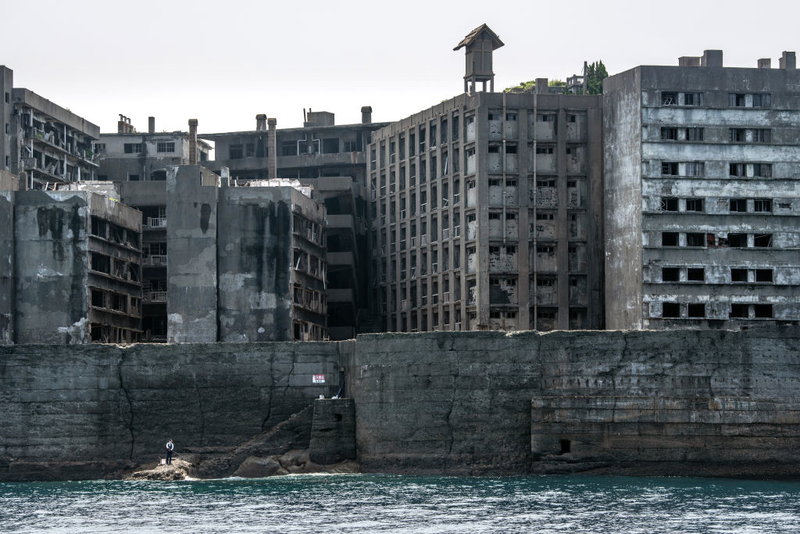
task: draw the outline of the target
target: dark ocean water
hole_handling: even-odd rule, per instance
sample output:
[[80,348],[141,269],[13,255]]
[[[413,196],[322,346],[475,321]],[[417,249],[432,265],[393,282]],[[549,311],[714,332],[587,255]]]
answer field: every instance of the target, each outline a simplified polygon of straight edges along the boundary
[[446,477],[411,477],[376,475],[298,475],[254,480],[235,479],[175,482],[132,482],[110,481],[0,484],[0,532],[29,533],[57,532],[214,533],[266,532],[305,533],[354,532],[473,533],[504,532],[749,533],[800,532],[800,483],[671,478],[575,477],[548,476],[492,478]]

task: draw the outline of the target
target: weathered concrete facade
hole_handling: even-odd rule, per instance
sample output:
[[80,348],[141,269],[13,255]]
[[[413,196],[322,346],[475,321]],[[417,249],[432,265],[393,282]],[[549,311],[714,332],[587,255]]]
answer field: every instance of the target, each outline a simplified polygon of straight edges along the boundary
[[155,117],[149,117],[148,132],[137,132],[129,118],[120,115],[117,134],[101,134],[99,142],[95,145],[100,164],[99,179],[114,181],[119,186],[121,201],[142,211],[143,241],[143,287],[142,326],[144,341],[163,342],[167,340],[167,269],[166,206],[167,202],[166,177],[168,166],[189,164],[192,149],[199,161],[207,161],[210,147],[207,143],[196,141],[196,132],[155,132]]
[[367,225],[366,174],[366,149],[372,132],[388,123],[373,123],[371,118],[372,108],[366,105],[362,110],[362,124],[336,125],[334,113],[309,111],[304,116],[304,128],[277,129],[277,121],[262,114],[256,115],[256,129],[252,131],[208,134],[200,136],[215,143],[215,160],[200,163],[218,173],[228,167],[233,184],[245,184],[251,181],[278,178],[298,179],[302,184],[313,186],[312,199],[325,205],[329,215],[327,254],[330,262],[329,279],[329,337],[335,340],[354,338],[358,331],[375,327],[372,321],[361,319],[368,314],[367,272],[368,254],[366,229]]
[[370,146],[371,244],[373,259],[371,270],[372,301],[384,329],[392,331],[461,330],[538,330],[603,328],[601,97],[552,94],[513,94],[477,93],[461,95],[375,132]]
[[98,166],[92,143],[99,137],[99,127],[27,89],[13,87],[13,71],[4,66],[0,66],[0,87],[3,97],[0,101],[0,115],[3,119],[3,129],[0,134],[0,169],[20,176],[24,173],[24,180],[20,184],[20,189],[43,189],[47,187],[55,188],[55,184],[62,184],[96,179]]
[[794,52],[785,52],[779,69],[769,69],[769,60],[761,60],[758,68],[724,68],[721,51],[710,50],[701,58],[681,58],[679,67],[640,67],[608,78],[604,85],[604,134],[605,138],[607,319],[609,328],[734,328],[761,322],[795,322],[800,321],[800,112],[800,71],[795,70]]
[[168,342],[241,342],[287,340],[321,341],[327,337],[326,326],[327,300],[324,220],[325,208],[294,187],[252,182],[248,187],[232,187],[208,169],[198,166],[169,167],[167,181],[167,215],[171,223],[167,226],[168,262]]
[[0,246],[8,255],[0,276],[0,338],[5,343],[44,343],[132,342],[140,340],[141,304],[140,213],[106,196],[85,191],[6,191],[0,199],[0,216],[5,224],[0,227]]

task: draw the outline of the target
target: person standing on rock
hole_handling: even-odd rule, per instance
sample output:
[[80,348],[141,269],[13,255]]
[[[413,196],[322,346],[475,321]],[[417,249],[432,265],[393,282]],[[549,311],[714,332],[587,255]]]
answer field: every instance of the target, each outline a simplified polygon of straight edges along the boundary
[[173,440],[171,439],[170,438],[166,444],[166,464],[171,464],[174,448]]

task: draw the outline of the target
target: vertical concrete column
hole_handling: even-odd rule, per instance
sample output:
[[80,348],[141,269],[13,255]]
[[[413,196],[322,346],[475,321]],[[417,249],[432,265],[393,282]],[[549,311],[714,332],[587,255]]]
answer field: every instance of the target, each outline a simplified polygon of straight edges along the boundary
[[567,136],[565,103],[562,99],[569,98],[558,95],[558,112],[556,120],[557,134],[557,145],[556,149],[557,157],[557,193],[558,203],[556,217],[557,239],[556,257],[557,261],[557,269],[558,311],[556,329],[561,330],[569,330],[569,275],[569,219],[567,207],[568,203],[568,196],[566,162],[566,140]]
[[370,124],[372,121],[372,110],[371,106],[365,106],[361,108],[362,118],[362,124]]
[[0,345],[12,345],[15,341],[14,323],[15,305],[15,282],[14,269],[15,261],[14,238],[14,191],[7,190],[0,192]]
[[189,127],[189,165],[197,165],[197,127],[198,123],[197,119],[191,119],[188,121]]
[[148,119],[148,133],[150,134],[154,134],[155,132],[155,117],[151,116]]
[[189,343],[214,342],[218,341],[217,248],[217,229],[218,189],[213,179],[216,175],[204,168],[196,166],[173,166],[167,168],[167,218],[169,222],[167,229],[168,265],[168,290],[167,295],[168,339],[169,343]]
[[273,179],[277,178],[277,150],[276,127],[277,122],[276,118],[268,118],[268,125],[268,178]]
[[605,267],[605,248],[603,227],[604,223],[603,156],[602,128],[603,114],[601,97],[592,97],[597,99],[596,107],[590,107],[587,111],[587,142],[588,156],[586,160],[588,165],[588,216],[587,227],[588,231],[587,242],[587,313],[588,329],[604,329]]
[[256,116],[256,131],[263,131],[267,130],[267,115],[265,114],[259,114],[257,115]]

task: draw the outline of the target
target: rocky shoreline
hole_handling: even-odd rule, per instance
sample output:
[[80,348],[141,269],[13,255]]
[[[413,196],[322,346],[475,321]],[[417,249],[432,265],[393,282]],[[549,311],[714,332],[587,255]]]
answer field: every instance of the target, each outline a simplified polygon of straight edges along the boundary
[[[245,478],[262,478],[295,474],[327,473],[332,474],[340,474],[359,473],[358,463],[352,460],[346,460],[330,465],[317,464],[310,460],[308,450],[291,450],[283,454],[263,457],[255,456],[248,456],[230,476]],[[207,478],[200,476],[202,463],[195,455],[187,455],[183,458],[174,458],[170,465],[161,463],[142,466],[123,476],[123,480],[175,481]]]

